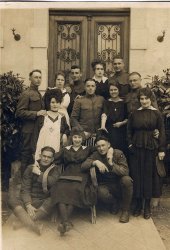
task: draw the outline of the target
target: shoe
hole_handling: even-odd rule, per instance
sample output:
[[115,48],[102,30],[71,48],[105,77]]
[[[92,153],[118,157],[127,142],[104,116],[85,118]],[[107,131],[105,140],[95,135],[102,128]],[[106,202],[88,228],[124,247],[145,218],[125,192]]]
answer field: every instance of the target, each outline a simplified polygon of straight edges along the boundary
[[34,232],[38,235],[41,236],[42,235],[43,225],[44,224],[35,224],[35,225],[31,227]]
[[70,231],[73,227],[73,226],[72,222],[65,222],[64,224],[66,232]]
[[119,222],[124,223],[130,222],[129,221],[129,212],[127,211],[122,211],[119,221]]
[[111,206],[110,211],[111,214],[115,215],[119,212],[119,208],[116,206]]
[[17,230],[23,227],[24,226],[20,221],[16,221],[12,223],[12,226],[13,230]]
[[150,199],[145,199],[144,213],[144,219],[149,219],[151,216],[150,202]]
[[144,210],[144,219],[150,219],[151,215],[151,212],[149,208],[145,209]]
[[35,229],[33,229],[35,233],[37,233],[40,237],[42,235],[43,225],[44,224],[39,224],[38,226],[38,224],[33,228]]
[[133,216],[136,217],[140,216],[142,211],[142,209],[140,208],[136,208],[133,212]]
[[58,228],[57,228],[60,233],[60,236],[63,236],[65,234],[66,230],[64,223],[60,223],[58,226]]
[[119,207],[120,209],[119,205],[118,200],[115,199],[114,201],[110,206],[110,213],[114,215],[116,215],[119,211]]

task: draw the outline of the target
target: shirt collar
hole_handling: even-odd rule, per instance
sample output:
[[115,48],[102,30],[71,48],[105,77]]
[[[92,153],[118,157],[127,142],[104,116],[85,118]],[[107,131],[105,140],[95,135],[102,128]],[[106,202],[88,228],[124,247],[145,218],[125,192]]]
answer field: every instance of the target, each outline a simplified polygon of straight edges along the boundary
[[[101,80],[103,83],[108,79],[107,77],[103,76]],[[99,82],[98,79],[97,80],[95,76],[93,76],[93,79],[98,82]]]
[[[158,110],[152,106],[149,107],[145,109],[154,110]],[[145,108],[142,107],[138,108],[138,110],[145,110],[143,109]]]

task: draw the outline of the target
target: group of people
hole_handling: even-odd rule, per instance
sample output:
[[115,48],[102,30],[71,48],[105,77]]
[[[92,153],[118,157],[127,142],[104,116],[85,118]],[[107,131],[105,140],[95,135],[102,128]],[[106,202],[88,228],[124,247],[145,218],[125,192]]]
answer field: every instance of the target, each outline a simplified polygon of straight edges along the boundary
[[[15,214],[23,224],[41,235],[41,226],[36,221],[41,219],[52,213],[52,210],[58,209],[61,221],[57,228],[62,236],[74,226],[70,219],[74,207],[89,207],[99,203],[107,204],[111,213],[116,214],[121,210],[119,221],[126,224],[129,220],[132,199],[134,203],[133,216],[139,216],[144,211],[144,218],[149,219],[151,215],[150,201],[152,197],[161,197],[161,179],[157,170],[156,160],[163,161],[165,154],[165,135],[163,119],[158,109],[155,97],[149,87],[142,87],[141,76],[138,72],[126,73],[124,69],[124,63],[122,57],[115,57],[113,63],[115,74],[108,79],[105,75],[105,63],[100,60],[93,60],[92,65],[94,76],[83,81],[80,67],[75,65],[71,67],[70,75],[72,79],[71,83],[65,84],[65,77],[63,73],[57,73],[55,81],[55,87],[47,89],[43,97],[38,90],[42,75],[40,70],[34,70],[30,73],[29,78],[31,83],[29,89],[23,92],[18,103],[16,115],[22,122],[22,135],[21,168],[22,180],[20,196],[15,196],[15,184],[11,185],[9,192],[9,204]],[[90,172],[92,168],[95,172],[97,180],[94,186]]]

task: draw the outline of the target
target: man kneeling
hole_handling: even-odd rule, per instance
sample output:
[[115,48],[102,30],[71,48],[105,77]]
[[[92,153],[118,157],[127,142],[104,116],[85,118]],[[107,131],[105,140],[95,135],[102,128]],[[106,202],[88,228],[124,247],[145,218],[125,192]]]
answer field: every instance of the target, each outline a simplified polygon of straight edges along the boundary
[[126,224],[129,220],[129,213],[132,196],[133,190],[133,182],[129,175],[129,171],[126,159],[122,151],[114,148],[109,158],[108,158],[107,154],[110,147],[109,140],[104,133],[99,135],[96,139],[96,143],[97,151],[92,154],[81,166],[84,171],[90,168],[95,167],[98,184],[98,200],[104,203],[110,204],[112,207],[112,211],[115,215],[119,209],[116,197],[117,198],[120,197],[121,199],[121,204],[122,212],[119,221]]
[[10,207],[15,215],[23,225],[30,229],[39,235],[41,234],[42,225],[37,225],[35,221],[40,220],[44,218],[51,212],[52,208],[52,204],[50,196],[48,190],[58,179],[60,174],[60,169],[53,164],[55,151],[53,148],[47,146],[41,149],[40,160],[34,165],[29,165],[26,169],[23,176],[21,187],[21,191],[19,197],[17,197],[16,192],[16,185],[15,180],[12,180],[9,191],[9,196],[8,203]]

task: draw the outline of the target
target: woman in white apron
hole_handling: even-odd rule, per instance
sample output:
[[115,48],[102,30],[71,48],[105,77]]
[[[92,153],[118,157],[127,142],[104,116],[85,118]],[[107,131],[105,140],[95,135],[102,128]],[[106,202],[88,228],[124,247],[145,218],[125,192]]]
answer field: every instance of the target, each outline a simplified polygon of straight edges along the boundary
[[69,127],[66,121],[66,118],[63,113],[60,112],[60,106],[62,102],[63,98],[63,96],[61,90],[57,89],[50,89],[52,90],[48,90],[48,92],[46,95],[47,115],[38,117],[37,122],[36,120],[32,141],[32,147],[33,155],[35,152],[35,160],[36,162],[39,158],[40,152],[41,152],[41,148],[48,146],[53,147],[56,152],[59,152],[60,148],[60,145],[66,146],[67,144],[67,136],[69,133]]

